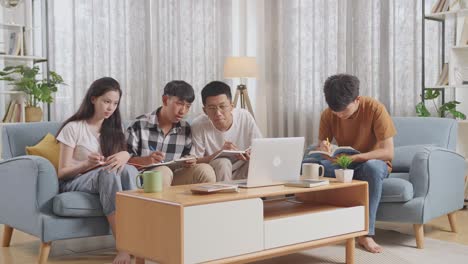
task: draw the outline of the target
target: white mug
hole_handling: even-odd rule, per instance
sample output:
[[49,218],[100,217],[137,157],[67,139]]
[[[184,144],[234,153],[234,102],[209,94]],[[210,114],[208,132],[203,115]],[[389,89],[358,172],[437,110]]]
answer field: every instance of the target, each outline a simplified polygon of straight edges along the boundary
[[[323,177],[325,172],[324,167],[325,166],[313,163],[304,163],[302,167],[302,174],[303,178],[308,179],[319,179],[319,177]],[[321,173],[319,172],[321,167],[322,170]]]

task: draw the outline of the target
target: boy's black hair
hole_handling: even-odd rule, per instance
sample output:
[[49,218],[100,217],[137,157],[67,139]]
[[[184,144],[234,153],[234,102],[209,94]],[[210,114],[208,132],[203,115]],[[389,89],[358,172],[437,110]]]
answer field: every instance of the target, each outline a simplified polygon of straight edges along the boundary
[[201,93],[203,105],[205,106],[207,97],[211,96],[215,96],[225,94],[228,98],[230,102],[232,100],[231,89],[226,83],[219,81],[213,81],[209,83],[202,89]]
[[164,88],[164,93],[163,95],[171,96],[175,96],[179,98],[181,100],[191,103],[195,100],[195,95],[194,90],[191,85],[184,81],[180,80],[174,80],[166,84]]
[[325,82],[324,89],[325,99],[330,109],[335,112],[340,112],[342,111],[359,96],[359,79],[355,76],[347,74],[338,74],[329,77]]

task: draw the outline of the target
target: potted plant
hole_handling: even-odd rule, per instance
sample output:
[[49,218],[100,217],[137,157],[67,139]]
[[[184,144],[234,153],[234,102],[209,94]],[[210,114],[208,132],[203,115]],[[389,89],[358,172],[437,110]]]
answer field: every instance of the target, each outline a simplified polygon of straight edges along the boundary
[[50,71],[50,79],[48,80],[45,78],[39,80],[37,76],[39,73],[39,67],[37,66],[30,67],[25,65],[20,65],[16,66],[9,66],[0,71],[0,80],[4,80],[15,86],[16,90],[24,92],[27,97],[25,111],[25,116],[26,122],[36,122],[42,120],[42,110],[39,106],[39,103],[53,103],[53,95],[57,90],[57,85],[64,83],[62,77],[53,71]]
[[340,155],[342,156],[337,157],[335,161],[335,164],[339,165],[342,169],[335,169],[335,175],[338,181],[346,183],[351,182],[353,177],[354,170],[347,168],[351,165],[352,161],[352,160],[349,156],[345,155]]
[[[436,112],[438,117],[451,116],[456,119],[460,119],[465,120],[467,115],[457,110],[456,106],[461,103],[457,101],[450,101],[443,104],[439,106],[436,101],[440,95],[440,91],[437,89],[426,89],[424,95],[424,99],[427,101],[432,101],[433,106]],[[430,117],[431,113],[423,102],[419,102],[416,106],[416,112],[419,117]]]

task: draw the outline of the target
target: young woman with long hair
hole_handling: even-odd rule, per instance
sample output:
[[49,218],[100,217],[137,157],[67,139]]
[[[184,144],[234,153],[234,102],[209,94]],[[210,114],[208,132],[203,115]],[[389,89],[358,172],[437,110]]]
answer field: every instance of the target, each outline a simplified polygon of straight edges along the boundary
[[[84,99],[78,111],[63,123],[57,134],[57,139],[60,143],[60,158],[58,172],[60,192],[79,191],[98,194],[105,214],[115,237],[115,200],[116,192],[124,190],[135,189],[135,178],[138,172],[134,167],[126,164],[130,156],[126,149],[125,137],[123,132],[119,105],[122,94],[119,83],[111,77],[104,77],[93,82],[88,90]],[[130,264],[130,254],[120,251],[114,260],[113,264]]]

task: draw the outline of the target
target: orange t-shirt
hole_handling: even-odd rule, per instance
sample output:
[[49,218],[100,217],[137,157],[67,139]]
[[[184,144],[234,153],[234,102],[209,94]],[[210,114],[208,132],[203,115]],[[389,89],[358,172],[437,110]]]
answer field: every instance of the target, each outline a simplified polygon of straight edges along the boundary
[[[393,122],[384,105],[372,98],[360,96],[358,110],[348,119],[342,119],[337,116],[328,108],[322,112],[321,116],[319,134],[319,140],[321,141],[327,138],[331,141],[334,139],[339,146],[350,146],[362,153],[368,152],[378,148],[377,142],[387,139],[396,135],[396,131]],[[391,160],[386,161],[391,171]]]

